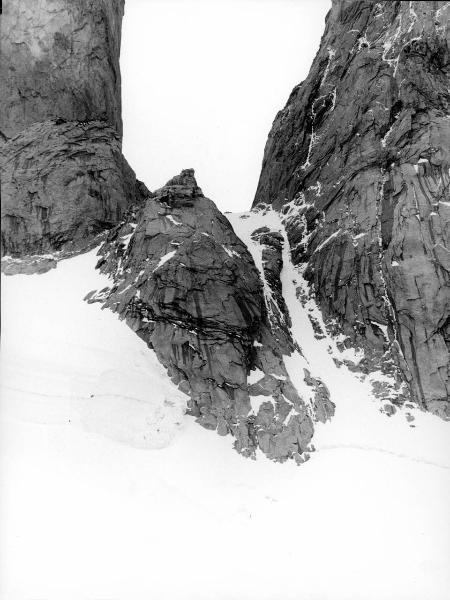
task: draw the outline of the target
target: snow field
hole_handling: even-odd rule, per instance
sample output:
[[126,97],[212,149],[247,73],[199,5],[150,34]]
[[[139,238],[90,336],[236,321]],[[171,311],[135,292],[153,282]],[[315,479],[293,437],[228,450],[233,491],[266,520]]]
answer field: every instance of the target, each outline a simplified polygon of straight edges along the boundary
[[[337,413],[333,421],[317,428],[311,460],[298,468],[294,463],[274,464],[259,453],[256,461],[245,459],[231,449],[232,439],[203,429],[183,415],[186,399],[168,379],[153,353],[115,314],[81,300],[89,290],[104,287],[108,282],[94,270],[95,252],[64,261],[45,275],[4,277],[2,283],[3,319],[1,423],[0,428],[0,600],[142,600],[446,600],[450,582],[447,565],[450,548],[448,509],[450,498],[448,425],[429,415],[414,411],[416,428],[411,428],[400,411],[390,419],[379,412],[379,403],[369,396],[370,386],[333,362],[328,350],[332,340],[316,340],[304,310],[295,297],[295,287],[302,281],[286,255],[282,282],[293,321],[293,330],[313,374],[320,374],[331,390]],[[237,232],[250,247],[247,232],[275,217],[252,215]],[[295,373],[304,365],[293,358],[291,368]]]

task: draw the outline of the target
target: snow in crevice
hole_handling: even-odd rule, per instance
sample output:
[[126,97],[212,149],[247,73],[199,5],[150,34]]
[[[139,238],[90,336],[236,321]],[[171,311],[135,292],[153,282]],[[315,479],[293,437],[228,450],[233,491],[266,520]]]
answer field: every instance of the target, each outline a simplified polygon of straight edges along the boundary
[[161,257],[157,265],[153,270],[154,273],[157,270],[174,257],[177,251],[175,250],[167,253]]
[[333,111],[336,105],[337,92],[337,88],[335,86],[332,91],[332,105],[330,110]]
[[418,20],[418,16],[413,7],[413,2],[409,1],[409,10],[404,20],[401,11],[397,18],[398,24],[394,34],[388,29],[384,38],[383,45],[382,60],[387,63],[393,68],[393,76],[396,76],[401,55],[404,49],[412,43],[422,38],[423,31],[415,37],[404,40],[410,35],[416,25]]
[[322,185],[320,181],[318,179],[315,185],[308,186],[310,187],[307,189],[314,191],[316,196],[316,197],[320,197],[321,193]]
[[392,133],[393,130],[396,125],[396,121],[395,119],[393,123],[390,127],[386,133],[381,140],[381,144],[383,148],[385,148],[388,142],[388,139]]
[[341,229],[338,229],[327,237],[314,251],[318,252],[321,250],[335,238],[339,236],[341,233]]
[[181,222],[176,220],[172,215],[168,214],[165,215],[165,219],[166,218],[173,224],[179,226],[183,225],[182,224]]
[[336,50],[330,47],[327,48],[328,57],[327,62],[319,87],[322,87],[326,81],[333,60],[336,54]]
[[410,0],[409,5],[409,11],[410,23],[407,31],[408,35],[412,30],[417,21],[418,17],[418,16],[414,9],[412,0]]
[[[320,137],[317,133],[314,126],[316,115],[315,108],[315,104],[323,98],[327,98],[327,93],[316,98],[311,107],[311,129],[310,138],[306,160],[300,167],[300,169],[305,170],[311,165],[311,156],[313,148],[315,147],[320,140]],[[335,55],[335,51],[329,48],[328,51],[329,54],[328,61],[320,86],[321,88],[325,81],[332,61]],[[332,91],[332,105],[330,111],[334,110],[336,101],[336,87],[334,87]]]
[[131,233],[125,235],[120,238],[120,242],[123,248],[124,252],[126,252],[129,246],[130,242],[131,239],[133,235],[137,225],[135,224],[129,224],[132,229]]
[[[311,130],[310,139],[308,148],[307,155],[305,162],[299,167],[303,170],[307,170],[306,169],[311,166],[311,154],[314,147],[318,143],[319,139],[319,137],[316,133],[314,129],[314,125],[312,123]],[[313,123],[314,121],[314,113],[313,115]]]
[[382,3],[379,3],[379,2],[375,4],[375,8],[376,12],[375,14],[375,18],[378,18],[383,16],[383,7]]
[[378,213],[377,224],[378,222],[378,229],[377,233],[378,247],[379,273],[382,285],[383,295],[383,300],[387,317],[392,327],[394,335],[394,340],[396,344],[397,350],[402,356],[404,358],[402,349],[401,348],[399,333],[397,324],[396,313],[391,301],[388,291],[388,286],[385,278],[384,269],[384,254],[382,241],[381,222],[381,210],[384,194],[384,189],[386,181],[384,178],[380,189],[377,209]]
[[352,237],[352,242],[354,247],[357,247],[358,245],[358,241],[366,236],[367,236],[367,232],[362,232],[358,234],[357,234]]
[[130,241],[133,235],[133,233],[129,233],[131,234],[126,235],[121,238],[121,243],[123,246],[125,251],[128,248]]
[[382,60],[387,63],[393,68],[393,72],[394,78],[397,71],[400,53],[399,52],[395,58],[388,58],[388,56],[391,52],[392,49],[394,49],[402,31],[402,16],[401,11],[397,17],[398,21],[398,25],[396,31],[392,36],[389,31],[383,44]]
[[234,250],[233,250],[222,244],[223,245],[221,245],[223,249],[230,258],[239,257],[240,257],[240,254]]

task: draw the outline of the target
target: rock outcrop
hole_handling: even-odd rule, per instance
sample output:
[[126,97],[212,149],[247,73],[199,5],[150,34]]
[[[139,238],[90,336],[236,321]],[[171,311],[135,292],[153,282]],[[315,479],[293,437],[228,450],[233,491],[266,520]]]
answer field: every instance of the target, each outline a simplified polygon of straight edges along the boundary
[[[290,379],[283,361],[283,354],[290,354],[294,347],[287,327],[280,337],[281,321],[276,322],[277,336],[272,330],[259,273],[247,248],[236,235],[226,217],[220,213],[212,201],[205,198],[197,184],[192,170],[186,170],[153,194],[149,194],[143,206],[133,207],[122,224],[111,230],[100,250],[99,268],[113,278],[111,287],[88,294],[87,301],[99,301],[119,314],[155,352],[176,384],[190,396],[189,408],[199,423],[224,435],[230,432],[236,439],[235,446],[242,454],[253,456],[258,446],[270,459],[281,460],[291,457],[303,461],[314,431],[313,422],[317,413],[321,419],[333,410],[326,391],[319,406],[311,408],[305,398],[300,397]],[[274,289],[281,289],[279,258],[266,263]],[[280,240],[266,235],[270,247],[282,245]],[[280,298],[281,306],[288,321],[287,309]]]
[[0,70],[0,135],[2,218],[2,254],[14,257],[52,251],[71,252],[88,247],[99,233],[117,224],[122,218],[129,204],[137,201],[135,176],[121,154],[121,103],[119,57],[123,0],[101,0],[97,2],[60,0],[44,0],[40,2],[10,0],[4,7],[2,17],[2,58]]
[[344,333],[366,352],[368,364],[384,362],[407,382],[413,398],[423,407],[443,417],[450,418],[450,225],[450,153],[449,88],[450,65],[449,38],[450,2],[372,2],[361,0],[333,0],[320,48],[306,80],[293,90],[284,109],[278,113],[268,138],[254,206],[271,205],[283,213],[295,264],[302,265],[326,317],[339,323]]

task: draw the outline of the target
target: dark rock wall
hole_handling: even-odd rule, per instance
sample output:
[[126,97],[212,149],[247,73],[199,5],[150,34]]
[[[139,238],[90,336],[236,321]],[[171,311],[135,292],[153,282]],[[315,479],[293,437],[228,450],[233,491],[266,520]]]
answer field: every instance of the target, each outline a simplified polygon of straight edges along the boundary
[[114,129],[96,120],[87,123],[69,122],[57,123],[46,121],[27,128],[0,148],[0,156],[2,163],[2,253],[17,256],[24,254],[36,254],[73,246],[117,224],[130,203],[135,200],[135,177],[122,155],[120,141]]
[[450,209],[449,178],[450,154],[449,85],[450,68],[449,35],[450,4],[446,2],[372,2],[361,0],[333,1],[319,50],[306,80],[293,90],[284,109],[278,113],[268,139],[254,205],[271,204],[286,215],[286,225],[295,263],[305,265],[305,275],[311,282],[325,315],[338,318],[345,332],[370,352],[392,354],[418,403],[443,417],[450,417],[449,330],[450,316]]
[[122,128],[119,60],[122,18],[125,0],[7,0],[4,4],[1,20],[2,36],[2,58],[0,68],[0,132],[7,137],[11,137],[33,123],[59,118],[71,121],[83,121],[98,120],[110,124],[121,136]]
[[42,252],[86,247],[98,233],[118,223],[130,203],[136,201],[135,176],[121,154],[121,102],[119,60],[121,23],[123,12],[123,0],[44,0],[37,2],[29,0],[8,0],[2,10],[2,57],[0,71],[0,140],[2,215],[2,254],[15,257]]

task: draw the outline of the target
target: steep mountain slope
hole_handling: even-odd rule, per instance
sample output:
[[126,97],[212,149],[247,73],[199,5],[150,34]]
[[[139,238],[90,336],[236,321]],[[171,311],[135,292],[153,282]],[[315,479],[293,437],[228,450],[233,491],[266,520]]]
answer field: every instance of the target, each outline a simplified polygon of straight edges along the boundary
[[[326,320],[365,351],[367,369],[382,367],[391,374],[398,367],[414,399],[425,408],[445,418],[450,417],[449,327],[450,321],[449,234],[450,230],[449,159],[450,138],[449,103],[449,32],[450,2],[371,2],[360,0],[334,0],[319,51],[306,80],[294,89],[284,109],[278,113],[268,138],[254,206],[271,205],[285,215],[287,233],[296,265],[301,265],[306,279],[311,283]],[[404,401],[404,390],[398,396],[398,402]]]
[[[136,201],[135,176],[121,154],[121,135],[122,129],[119,60],[123,0],[101,0],[97,2],[60,0],[27,1],[11,0],[4,4],[2,17],[2,58],[0,70],[0,147],[2,207],[2,255],[20,256],[37,254],[54,250],[72,252],[89,245],[98,233],[113,226],[120,220],[129,204]],[[42,261],[28,261],[27,269],[43,268]],[[6,266],[10,271],[19,267],[10,262]]]

